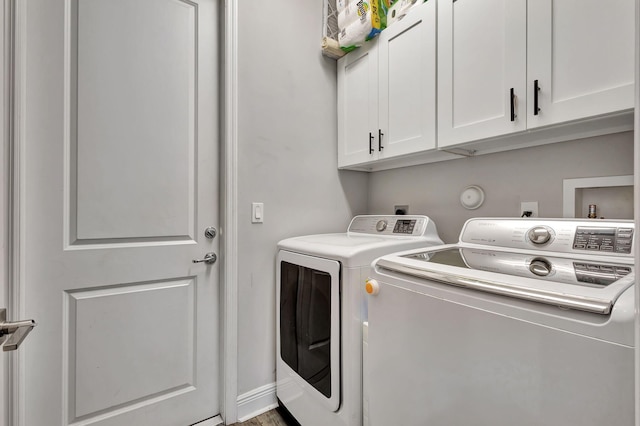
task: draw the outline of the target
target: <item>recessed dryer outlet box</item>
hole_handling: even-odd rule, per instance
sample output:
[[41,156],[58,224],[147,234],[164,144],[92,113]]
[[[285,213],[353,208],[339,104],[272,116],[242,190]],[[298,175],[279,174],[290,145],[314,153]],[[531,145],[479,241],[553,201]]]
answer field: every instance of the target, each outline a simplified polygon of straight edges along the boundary
[[530,214],[529,217],[537,217],[539,216],[538,211],[538,202],[536,201],[527,201],[525,202],[521,202],[520,212],[520,216],[524,216],[524,212],[531,212],[531,216]]
[[407,215],[409,212],[409,205],[395,205],[394,208],[394,214],[397,215]]

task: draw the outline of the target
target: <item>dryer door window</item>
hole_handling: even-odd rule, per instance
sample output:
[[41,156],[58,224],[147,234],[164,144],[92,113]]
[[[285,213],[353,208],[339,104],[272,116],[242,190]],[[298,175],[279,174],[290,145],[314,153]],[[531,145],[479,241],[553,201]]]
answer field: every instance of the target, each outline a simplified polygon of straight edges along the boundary
[[281,339],[280,346],[282,359],[301,377],[325,396],[331,398],[331,277],[328,273],[296,265],[286,262],[281,262],[280,330]]
[[279,251],[277,266],[277,277],[278,353],[279,357],[278,368],[285,368],[302,387],[318,397],[326,407],[334,411],[338,410],[340,403],[340,262],[286,251]]

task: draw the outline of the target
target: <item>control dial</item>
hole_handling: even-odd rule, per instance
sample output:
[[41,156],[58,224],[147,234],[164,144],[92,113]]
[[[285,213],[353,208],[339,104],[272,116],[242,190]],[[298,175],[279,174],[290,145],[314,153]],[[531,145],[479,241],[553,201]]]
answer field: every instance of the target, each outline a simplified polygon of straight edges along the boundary
[[536,226],[528,231],[527,235],[530,242],[537,245],[547,244],[551,239],[552,235],[551,231],[547,228],[543,226]]
[[379,220],[376,225],[376,229],[378,232],[382,232],[383,231],[387,228],[388,222],[385,220]]
[[538,276],[544,277],[549,275],[552,271],[552,265],[546,259],[540,258],[536,258],[531,261],[529,266],[529,270],[534,274]]

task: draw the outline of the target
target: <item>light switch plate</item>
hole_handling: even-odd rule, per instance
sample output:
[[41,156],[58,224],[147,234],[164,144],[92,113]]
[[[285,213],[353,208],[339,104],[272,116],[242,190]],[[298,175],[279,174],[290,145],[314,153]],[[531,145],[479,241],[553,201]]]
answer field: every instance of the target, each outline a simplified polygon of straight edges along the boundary
[[264,203],[263,203],[256,202],[252,203],[252,223],[263,223],[264,221]]

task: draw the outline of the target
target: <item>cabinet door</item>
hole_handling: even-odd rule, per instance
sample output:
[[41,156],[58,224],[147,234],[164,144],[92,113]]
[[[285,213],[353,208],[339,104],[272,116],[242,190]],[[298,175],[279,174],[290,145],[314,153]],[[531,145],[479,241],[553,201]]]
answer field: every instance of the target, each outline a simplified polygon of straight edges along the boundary
[[436,2],[431,0],[426,3],[416,7],[403,19],[381,33],[378,45],[379,59],[379,128],[375,146],[381,158],[386,158],[436,148]]
[[342,167],[369,162],[377,158],[377,148],[375,144],[377,140],[378,104],[378,55],[377,46],[375,40],[345,56],[338,61],[338,166]]
[[[438,3],[438,146],[442,148],[470,141],[493,137],[526,129],[526,0],[443,0]],[[514,118],[511,117],[511,88],[514,93]]]
[[[528,80],[529,102],[528,127],[530,128],[599,115],[633,108],[634,60],[634,0],[537,0],[528,2]],[[539,83],[538,99],[539,111],[534,115],[534,80]]]

